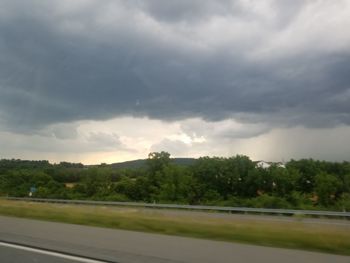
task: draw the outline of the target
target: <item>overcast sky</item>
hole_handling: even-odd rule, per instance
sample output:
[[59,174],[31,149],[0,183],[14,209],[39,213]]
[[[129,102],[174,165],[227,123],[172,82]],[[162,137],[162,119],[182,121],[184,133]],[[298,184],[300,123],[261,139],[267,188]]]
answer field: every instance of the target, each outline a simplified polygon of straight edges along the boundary
[[167,151],[178,157],[249,155],[253,160],[287,161],[291,158],[310,158],[341,161],[350,159],[350,0],[179,0],[175,1],[153,0],[0,0],[0,158],[47,159],[53,162],[66,161],[89,163],[115,162],[146,157],[150,151]]

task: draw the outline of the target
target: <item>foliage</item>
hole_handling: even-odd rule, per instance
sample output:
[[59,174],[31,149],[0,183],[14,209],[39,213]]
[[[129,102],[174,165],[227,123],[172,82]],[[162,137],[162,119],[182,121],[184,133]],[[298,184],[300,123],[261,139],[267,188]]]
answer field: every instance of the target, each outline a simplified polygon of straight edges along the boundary
[[51,198],[129,201],[193,204],[201,204],[277,208],[317,209],[350,210],[350,165],[348,161],[340,163],[319,161],[311,159],[291,160],[284,167],[276,163],[267,168],[258,167],[248,156],[239,155],[227,158],[217,157],[202,157],[187,165],[179,165],[172,161],[168,152],[151,152],[143,167],[128,169],[118,169],[111,165],[104,164],[92,166],[63,162],[54,165],[44,161],[0,160],[0,195],[5,195],[23,197],[29,195],[31,189],[36,189],[31,193],[32,197]]

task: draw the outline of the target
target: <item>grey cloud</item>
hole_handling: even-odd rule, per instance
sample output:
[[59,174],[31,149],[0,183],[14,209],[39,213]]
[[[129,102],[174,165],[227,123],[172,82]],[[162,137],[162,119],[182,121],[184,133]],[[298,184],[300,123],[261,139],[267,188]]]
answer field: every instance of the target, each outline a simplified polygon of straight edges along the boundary
[[99,132],[93,132],[95,133],[90,133],[86,139],[88,142],[100,147],[106,148],[106,147],[115,149],[121,146],[122,146],[122,142],[120,140],[119,136],[116,134],[111,134]]
[[236,122],[232,120],[228,120],[213,122],[207,122],[197,119],[192,120],[187,120],[181,124],[181,130],[195,141],[199,139],[204,138],[207,140],[211,140],[226,139],[230,140],[239,139],[244,139],[258,136],[267,132],[272,128],[267,125],[262,123],[253,124],[251,123],[246,123],[244,124]]
[[[19,134],[0,132],[0,146],[5,152],[1,154],[11,153],[18,154],[18,152],[55,153],[62,154],[77,153],[75,154],[87,153],[110,152],[135,152],[134,150],[124,145],[117,134],[112,134],[100,132],[91,132],[86,135],[79,134],[75,136],[71,133],[69,133],[69,128],[65,125],[67,129],[60,134],[57,131],[57,127],[51,127],[37,135]],[[50,133],[53,131],[57,133]],[[63,126],[59,128],[63,128]]]
[[[0,113],[1,122],[5,129],[21,132],[32,132],[51,124],[90,119],[98,120],[121,116],[147,116],[154,119],[171,120],[197,117],[212,121],[230,118],[236,118],[243,122],[265,122],[275,126],[295,126],[326,127],[350,123],[349,105],[350,61],[349,51],[323,52],[309,50],[291,57],[287,55],[256,60],[249,58],[250,53],[260,48],[264,41],[256,42],[257,36],[230,40],[232,45],[213,45],[195,34],[191,37],[187,34],[174,29],[169,23],[186,20],[185,28],[194,33],[200,27],[204,32],[209,18],[214,16],[228,19],[234,15],[234,20],[227,21],[241,25],[243,31],[251,29],[245,23],[254,17],[255,13],[244,8],[240,1],[183,1],[166,4],[161,1],[133,1],[126,3],[119,1],[88,1],[72,11],[66,1],[54,1],[44,4],[40,1],[1,1],[0,24]],[[304,7],[298,0],[288,12],[290,1],[282,3],[272,2],[277,13],[276,20],[269,21],[278,29],[265,37],[271,38],[286,26],[293,27],[293,20]],[[261,31],[275,30],[263,25]],[[196,17],[201,20],[200,26],[194,21]]]
[[89,148],[93,151],[119,151],[132,152],[136,152],[135,150],[129,147],[122,142],[119,135],[115,133],[95,132],[90,132],[86,137],[85,135],[85,140]]
[[224,0],[212,1],[204,0],[193,0],[191,1],[181,0],[174,2],[169,2],[154,0],[147,0],[145,1],[134,1],[137,3],[147,12],[157,19],[168,22],[194,21],[199,20],[207,19],[214,14],[215,15],[225,15],[230,14],[230,11],[233,11],[236,1]]
[[335,128],[323,129],[307,129],[299,127],[298,128],[275,130],[266,136],[266,141],[269,142],[266,146],[265,159],[272,160],[281,161],[281,159],[288,160],[292,158],[296,159],[305,158],[313,158],[322,160],[343,161],[348,161],[350,154],[350,127],[341,125]]
[[213,16],[232,17],[236,17],[240,19],[253,20],[261,21],[259,15],[259,5],[261,6],[265,5],[275,12],[270,16],[279,21],[278,22],[277,26],[287,26],[292,19],[296,16],[305,4],[305,1],[301,0],[297,0],[293,1],[287,0],[261,1],[261,3],[255,2],[231,0],[219,0],[215,1],[207,0],[193,0],[189,1],[185,0],[181,0],[174,2],[170,2],[155,0],[136,0],[131,2],[138,5],[145,12],[149,14],[157,20],[164,21],[168,23],[179,23],[183,22],[192,23],[203,23],[207,20],[210,20]]
[[58,139],[64,140],[67,139],[74,139],[78,138],[78,134],[77,127],[75,124],[56,124],[58,125],[53,125],[44,130],[44,134],[42,135],[45,135],[45,130],[47,135],[48,134]]
[[168,152],[175,156],[184,156],[188,152],[191,147],[185,143],[179,140],[176,140],[164,139],[159,142],[151,146],[150,151],[153,152],[167,151]]

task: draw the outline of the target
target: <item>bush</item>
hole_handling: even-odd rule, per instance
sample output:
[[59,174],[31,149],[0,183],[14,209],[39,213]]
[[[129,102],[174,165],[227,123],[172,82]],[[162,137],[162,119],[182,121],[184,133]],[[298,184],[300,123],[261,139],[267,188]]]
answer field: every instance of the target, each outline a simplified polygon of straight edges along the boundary
[[260,196],[249,200],[248,202],[249,206],[259,208],[290,208],[290,205],[286,199],[280,197],[272,196],[265,194],[264,194]]
[[241,207],[246,207],[247,205],[247,201],[246,199],[235,196],[230,196],[227,200],[223,201],[222,200],[219,204],[222,206]]
[[311,196],[306,195],[308,194],[304,194],[299,192],[293,191],[291,194],[286,197],[286,199],[290,204],[293,208],[298,209],[303,209],[307,210],[312,209],[314,208],[313,203],[310,198]]
[[214,205],[220,202],[221,199],[222,201],[222,198],[218,192],[214,190],[210,190],[204,193],[203,200],[205,204],[210,205]]
[[336,204],[336,208],[341,211],[350,211],[350,193],[344,193],[341,197],[337,202]]

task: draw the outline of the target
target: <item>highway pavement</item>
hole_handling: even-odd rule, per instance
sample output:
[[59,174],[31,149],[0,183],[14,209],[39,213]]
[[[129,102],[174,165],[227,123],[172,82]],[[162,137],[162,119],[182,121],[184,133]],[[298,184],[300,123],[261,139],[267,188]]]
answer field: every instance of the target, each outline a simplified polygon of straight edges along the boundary
[[66,263],[85,262],[83,261],[78,261],[73,257],[52,253],[53,255],[50,255],[51,253],[40,253],[36,251],[31,251],[18,248],[10,247],[0,243],[0,257],[1,263]]
[[1,262],[4,263],[50,263],[48,262],[55,263],[72,263],[72,261],[55,257],[51,257],[46,255],[38,254],[31,252],[8,248],[5,248],[0,246],[0,254]]
[[[219,263],[224,262],[253,263],[296,263],[350,263],[350,257],[287,249],[275,248],[224,242],[197,239],[127,231],[49,222],[0,216],[0,242],[10,242],[52,251],[59,251],[63,253],[78,255],[83,257],[96,258],[110,262],[127,263],[145,262],[160,263]],[[76,261],[14,248],[0,246],[0,262],[34,262],[38,263],[45,262],[63,263]],[[24,256],[31,260],[20,261]]]

